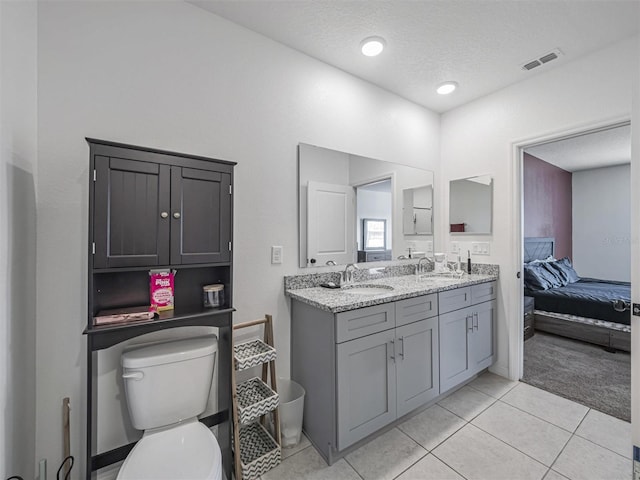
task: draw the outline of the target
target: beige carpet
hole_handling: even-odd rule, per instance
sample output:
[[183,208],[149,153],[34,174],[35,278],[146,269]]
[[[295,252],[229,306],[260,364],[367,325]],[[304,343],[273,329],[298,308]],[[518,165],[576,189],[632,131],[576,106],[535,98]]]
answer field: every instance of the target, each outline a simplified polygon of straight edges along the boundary
[[631,398],[630,387],[631,377],[630,354],[626,352],[609,353],[599,346],[536,331],[534,336],[524,343],[524,376],[521,381],[577,402],[599,411],[627,421],[631,418],[630,412]]

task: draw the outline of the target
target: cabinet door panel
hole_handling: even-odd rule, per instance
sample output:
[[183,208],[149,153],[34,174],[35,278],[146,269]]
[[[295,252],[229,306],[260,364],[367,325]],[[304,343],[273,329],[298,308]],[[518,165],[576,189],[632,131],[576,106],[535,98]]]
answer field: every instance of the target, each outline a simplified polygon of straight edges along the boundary
[[474,312],[473,325],[473,334],[470,335],[470,360],[472,373],[476,373],[492,365],[495,351],[494,340],[494,323],[496,304],[495,300],[477,305],[473,307]]
[[469,365],[469,355],[468,334],[471,334],[472,324],[471,308],[467,308],[439,316],[440,358],[440,392],[442,393],[455,386],[471,376]]
[[230,261],[229,243],[231,239],[231,215],[230,174],[176,167],[172,167],[171,222],[171,262],[175,264],[211,263]]
[[94,268],[165,265],[169,262],[169,220],[160,216],[161,211],[168,211],[170,198],[169,175],[169,167],[152,163],[126,159],[97,156],[95,165],[96,171],[94,215],[94,239],[96,246],[94,261]]
[[336,345],[337,363],[337,409],[338,449],[342,450],[396,419],[396,377],[394,359],[394,331],[390,330]]
[[396,329],[396,343],[397,349],[396,360],[397,382],[397,416],[399,417],[419,407],[439,395],[439,364],[438,341],[438,318],[432,318],[426,320],[410,324]]

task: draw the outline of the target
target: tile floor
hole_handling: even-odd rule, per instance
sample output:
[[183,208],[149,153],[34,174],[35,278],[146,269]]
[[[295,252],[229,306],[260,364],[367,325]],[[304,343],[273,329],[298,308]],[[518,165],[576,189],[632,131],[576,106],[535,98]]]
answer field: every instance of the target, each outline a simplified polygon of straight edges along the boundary
[[490,373],[485,374],[386,433],[374,439],[329,467],[305,438],[295,447],[283,450],[283,461],[278,467],[263,476],[262,480],[384,480],[458,480],[462,479],[511,480],[605,480],[630,479],[632,473],[630,424],[529,385],[510,381]]

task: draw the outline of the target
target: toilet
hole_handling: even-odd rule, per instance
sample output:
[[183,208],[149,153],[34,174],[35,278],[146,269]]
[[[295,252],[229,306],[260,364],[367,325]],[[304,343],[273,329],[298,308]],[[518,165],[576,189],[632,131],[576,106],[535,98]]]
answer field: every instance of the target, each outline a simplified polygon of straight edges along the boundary
[[222,480],[222,462],[220,449],[214,434],[196,418],[206,410],[217,350],[217,337],[212,335],[158,343],[131,349],[123,353],[121,359],[126,398],[130,416],[134,428],[144,431],[143,435],[126,458],[117,476],[117,480],[157,480],[161,479],[208,480]]

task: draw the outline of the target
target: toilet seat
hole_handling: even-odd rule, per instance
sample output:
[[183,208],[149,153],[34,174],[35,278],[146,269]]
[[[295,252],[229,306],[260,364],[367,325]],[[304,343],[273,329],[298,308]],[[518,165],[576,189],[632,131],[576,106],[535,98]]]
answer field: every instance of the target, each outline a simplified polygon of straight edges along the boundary
[[205,425],[194,419],[174,427],[146,432],[127,457],[118,474],[117,480],[220,480],[222,476],[222,463],[219,445],[214,435]]

